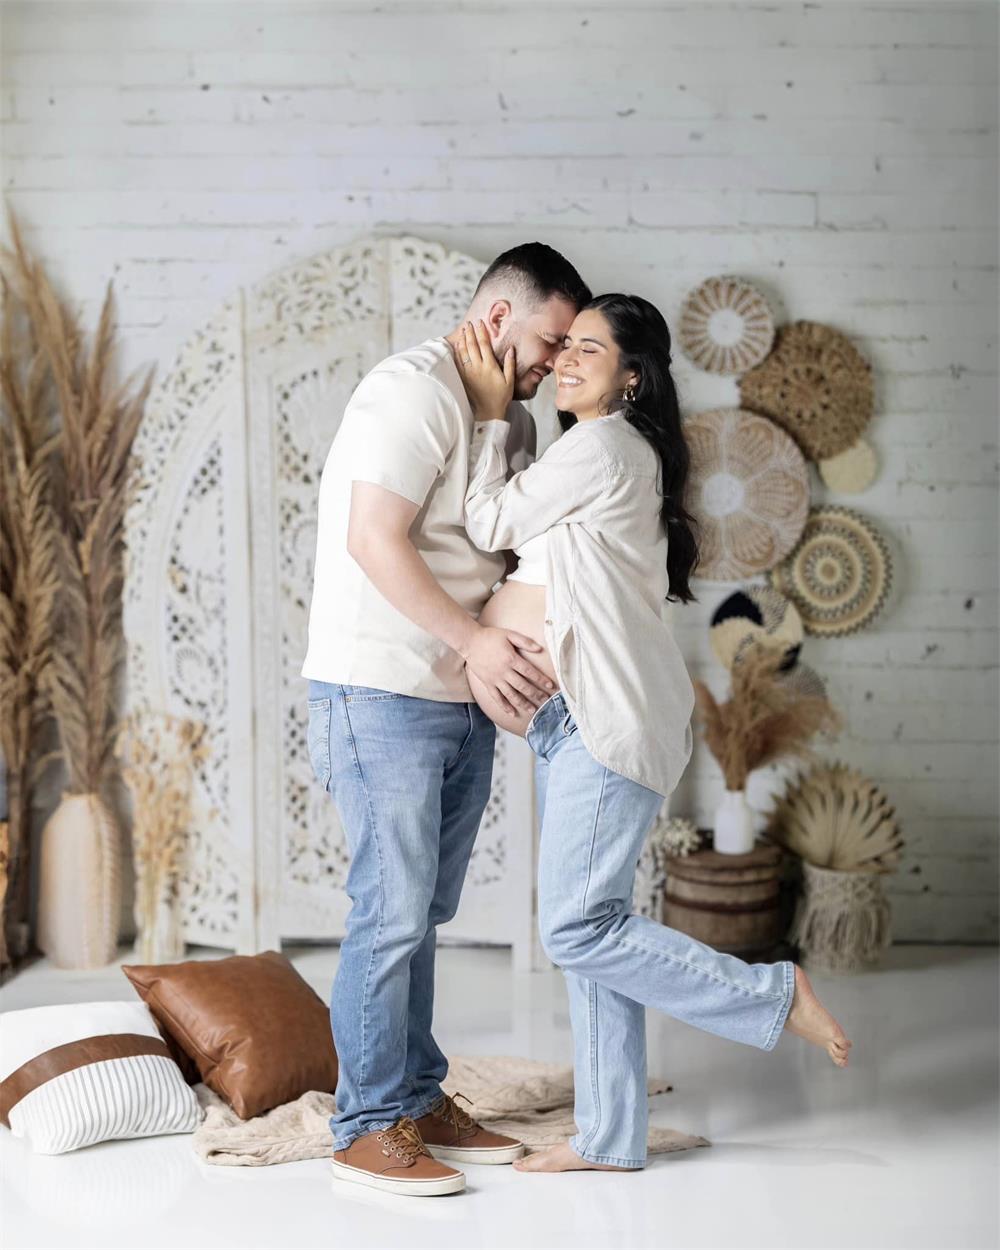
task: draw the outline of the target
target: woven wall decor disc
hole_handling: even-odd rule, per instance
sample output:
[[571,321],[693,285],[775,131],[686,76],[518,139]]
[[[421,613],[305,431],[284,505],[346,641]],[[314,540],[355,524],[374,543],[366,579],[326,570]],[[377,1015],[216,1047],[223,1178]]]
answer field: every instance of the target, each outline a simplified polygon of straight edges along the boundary
[[773,567],[792,550],[802,533],[809,507],[808,464],[793,439],[770,420],[742,409],[716,409],[692,415],[684,421],[684,433],[692,456],[685,505],[700,523],[697,538],[701,560],[693,575],[706,580],[739,581]]
[[831,637],[848,635],[869,625],[883,607],[891,584],[891,558],[887,542],[869,520],[850,508],[833,505],[811,509],[800,541],[786,560],[769,572],[769,582],[797,605],[807,634]]
[[751,643],[758,642],[778,649],[787,654],[797,653],[804,632],[800,616],[793,603],[769,584],[744,586],[718,604],[711,618],[709,636],[710,644],[717,659],[727,669],[731,669],[735,657]]
[[869,423],[873,410],[873,386],[871,366],[844,335],[826,325],[802,320],[778,330],[775,348],[767,358],[739,380],[741,404],[774,420],[790,434],[809,458],[819,461],[833,457],[853,445]]
[[803,697],[827,697],[827,690],[825,681],[813,667],[805,663],[799,662],[786,672],[778,674],[778,679],[786,688]]
[[709,372],[726,375],[741,374],[763,361],[773,346],[775,328],[771,311],[762,294],[748,283],[729,274],[708,279],[688,294],[681,308],[679,324],[679,338],[682,349],[696,366]]
[[822,460],[818,463],[818,470],[822,479],[830,489],[846,494],[862,492],[873,482],[877,471],[877,461],[874,447],[865,439],[860,439],[851,446],[833,457]]

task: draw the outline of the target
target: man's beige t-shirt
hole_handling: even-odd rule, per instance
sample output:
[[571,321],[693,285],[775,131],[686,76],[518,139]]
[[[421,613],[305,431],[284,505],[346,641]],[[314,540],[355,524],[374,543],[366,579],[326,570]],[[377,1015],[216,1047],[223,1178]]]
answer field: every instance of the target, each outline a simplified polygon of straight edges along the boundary
[[[487,553],[476,548],[466,531],[464,517],[473,416],[447,340],[440,336],[381,361],[359,384],[349,402],[326,459],[320,482],[317,537],[307,652],[300,674],[320,681],[369,686],[433,700],[467,703],[473,699],[460,654],[409,620],[381,595],[346,549],[352,481],[373,482],[421,506],[410,531],[410,539],[440,585],[465,610],[477,617],[506,566],[503,552]],[[516,402],[510,409],[511,472],[525,468],[535,456],[534,419]]]

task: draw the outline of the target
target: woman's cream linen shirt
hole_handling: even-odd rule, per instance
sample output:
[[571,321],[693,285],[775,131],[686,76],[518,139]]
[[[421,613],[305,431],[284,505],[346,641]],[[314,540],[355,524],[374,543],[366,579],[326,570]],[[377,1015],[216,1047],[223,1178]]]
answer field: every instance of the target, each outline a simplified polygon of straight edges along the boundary
[[477,422],[470,443],[469,483],[465,504],[465,523],[472,541],[486,552],[514,548],[542,532],[548,532],[545,638],[566,701],[589,753],[604,766],[665,796],[671,794],[692,756],[694,692],[688,671],[665,616],[668,607],[667,541],[660,516],[659,463],[656,451],[620,412],[572,426],[533,464],[507,479],[507,421]]

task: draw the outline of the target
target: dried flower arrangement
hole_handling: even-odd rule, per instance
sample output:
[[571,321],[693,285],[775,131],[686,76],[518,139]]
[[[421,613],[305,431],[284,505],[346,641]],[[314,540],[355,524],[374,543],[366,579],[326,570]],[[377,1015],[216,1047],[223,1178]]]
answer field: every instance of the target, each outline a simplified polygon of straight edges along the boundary
[[[51,666],[59,584],[58,528],[51,497],[52,462],[57,440],[46,360],[33,319],[28,316],[25,301],[4,277],[0,277],[3,316],[0,325],[0,708],[0,746],[7,774],[6,878],[0,897],[0,968],[24,956],[28,948],[30,821],[34,791],[51,754],[39,756],[36,748],[49,710],[45,683]],[[30,288],[35,274],[29,262],[22,276]]]
[[[44,480],[37,481],[32,501],[45,501],[45,536],[28,545],[45,569],[24,565],[24,543],[16,547],[5,533],[0,563],[20,567],[29,588],[20,590],[37,601],[45,594],[46,630],[36,624],[31,645],[48,650],[30,689],[17,692],[17,706],[23,707],[31,695],[32,715],[52,713],[68,775],[62,803],[43,830],[39,879],[38,944],[60,966],[95,966],[114,958],[120,901],[119,838],[107,799],[115,765],[113,756],[117,721],[117,679],[124,652],[121,618],[126,494],[131,473],[130,452],[152,381],[152,368],[136,387],[133,376],[117,386],[112,383],[114,338],[111,282],[107,287],[94,340],[88,353],[75,314],[59,299],[41,264],[29,255],[14,215],[7,211],[13,247],[0,252],[32,337],[25,394],[39,411],[56,418],[57,433],[40,439],[40,414],[32,427],[11,419],[3,449],[3,464],[20,464],[18,446],[30,449],[32,465],[51,454]],[[86,933],[71,933],[65,899],[85,888],[90,899]],[[18,595],[5,586],[3,636],[25,628],[24,609],[10,610]],[[23,725],[11,736],[12,797],[27,757],[21,757],[26,739]],[[4,378],[4,407],[11,407],[17,393]],[[0,505],[4,511],[20,506],[26,487],[21,485],[17,497]],[[81,870],[89,877],[85,886],[74,877]],[[66,851],[83,856],[74,866]],[[35,432],[32,443],[26,443],[23,431]]]
[[661,916],[670,858],[685,856],[701,848],[703,838],[694,823],[685,817],[660,815],[651,829],[639,858],[635,888],[635,911],[659,920]]
[[779,673],[784,657],[780,649],[755,642],[743,650],[731,669],[732,690],[728,701],[719,704],[702,680],[694,679],[696,707],[703,725],[704,738],[723,772],[727,791],[743,791],[749,772],[790,755],[812,760],[817,757],[808,742],[816,732],[833,733],[842,726],[842,716],[823,695],[799,693],[793,684],[783,680]]
[[124,648],[121,624],[125,507],[130,452],[152,381],[152,368],[134,390],[135,375],[112,387],[114,337],[111,282],[107,285],[96,332],[89,353],[85,351],[76,317],[56,294],[42,266],[28,255],[15,220],[10,220],[14,251],[7,253],[21,278],[21,293],[53,381],[61,425],[59,439],[60,465],[52,479],[61,523],[59,535],[61,615],[60,634],[70,645],[56,647],[48,673],[53,712],[59,727],[71,793],[99,793],[105,788],[112,762],[116,723],[114,685]]
[[184,951],[169,951],[171,914],[176,918],[177,889],[192,819],[191,793],[195,771],[208,755],[204,723],[142,709],[133,711],[121,724],[114,751],[121,764],[121,774],[133,800],[132,843],[136,882],[134,911],[137,929],[137,956],[140,961],[151,963]]

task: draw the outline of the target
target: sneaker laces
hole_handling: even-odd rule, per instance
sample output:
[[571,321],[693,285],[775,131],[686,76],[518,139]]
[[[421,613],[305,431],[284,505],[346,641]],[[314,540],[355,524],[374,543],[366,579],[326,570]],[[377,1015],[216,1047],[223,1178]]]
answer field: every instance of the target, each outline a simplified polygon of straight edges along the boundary
[[[461,1135],[471,1129],[475,1129],[479,1127],[476,1121],[463,1109],[458,1106],[454,1098],[446,1094],[442,1094],[441,1098],[432,1106],[431,1110],[433,1114],[450,1122],[457,1135]],[[455,1097],[464,1099],[470,1106],[474,1105],[470,1099],[456,1091]]]
[[382,1131],[384,1153],[397,1152],[407,1159],[411,1159],[428,1152],[415,1122],[409,1117],[403,1117],[393,1125]]

